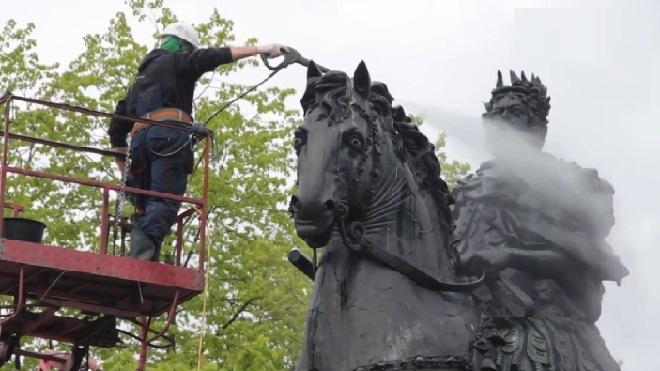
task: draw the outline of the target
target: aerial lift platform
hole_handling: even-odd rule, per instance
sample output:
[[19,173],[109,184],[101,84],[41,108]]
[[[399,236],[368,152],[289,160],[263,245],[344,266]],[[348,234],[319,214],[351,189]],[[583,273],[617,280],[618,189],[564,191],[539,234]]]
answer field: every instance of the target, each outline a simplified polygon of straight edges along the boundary
[[[0,215],[0,295],[13,300],[12,304],[0,307],[4,313],[0,313],[0,366],[8,362],[13,354],[18,367],[21,356],[41,359],[40,369],[47,370],[52,366],[59,370],[74,371],[86,368],[89,347],[113,348],[122,344],[119,334],[127,332],[118,329],[118,321],[127,321],[136,325],[139,334],[131,336],[140,342],[141,348],[137,371],[145,369],[148,346],[163,348],[155,340],[166,341],[168,328],[174,319],[177,307],[204,291],[208,182],[210,141],[208,136],[200,138],[205,143],[202,198],[194,198],[155,192],[123,186],[126,193],[156,196],[180,201],[191,206],[180,213],[177,218],[175,259],[166,263],[139,260],[124,256],[124,239],[121,251],[108,251],[111,225],[119,226],[122,236],[129,234],[132,224],[128,218],[110,214],[110,193],[119,191],[122,185],[44,172],[10,165],[8,158],[9,140],[17,140],[101,155],[115,157],[117,153],[97,148],[76,146],[10,132],[12,102],[20,101],[98,117],[124,117],[62,104],[21,97],[8,93],[0,98],[0,105],[5,105],[2,152],[0,164],[0,210],[11,211],[10,216]],[[79,246],[57,246],[43,242],[43,235],[47,226],[39,221],[21,217],[26,210],[24,206],[10,202],[11,194],[7,194],[7,177],[9,173],[70,183],[97,188],[102,196],[102,209],[100,213],[100,243],[97,250],[82,251]],[[192,217],[197,217],[199,229],[199,264],[192,269],[182,265],[182,240],[184,225]],[[30,337],[71,344],[71,353],[66,355],[50,352],[41,353],[21,348],[21,339]],[[158,330],[150,329],[151,320],[165,314],[167,318],[163,327]],[[130,117],[132,121],[155,125],[167,126],[172,124]]]

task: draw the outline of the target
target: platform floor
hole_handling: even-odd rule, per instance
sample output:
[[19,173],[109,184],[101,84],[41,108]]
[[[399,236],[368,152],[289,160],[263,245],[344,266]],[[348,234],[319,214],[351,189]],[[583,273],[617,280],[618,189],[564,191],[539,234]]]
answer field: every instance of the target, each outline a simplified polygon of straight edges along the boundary
[[14,317],[7,319],[1,324],[2,333],[16,333],[23,337],[32,337],[47,340],[52,340],[60,342],[104,348],[112,348],[122,344],[117,328],[116,318],[111,316],[103,316],[99,318],[86,319],[55,316],[56,308],[47,308],[41,312],[25,311]]
[[136,260],[128,257],[105,255],[65,248],[15,240],[0,239],[0,295],[15,295],[18,291],[20,270],[23,266],[25,291],[26,297],[47,305],[78,309],[85,312],[131,318],[142,316],[158,316],[168,312],[178,291],[177,305],[192,299],[204,290],[204,275],[201,271],[167,264]]

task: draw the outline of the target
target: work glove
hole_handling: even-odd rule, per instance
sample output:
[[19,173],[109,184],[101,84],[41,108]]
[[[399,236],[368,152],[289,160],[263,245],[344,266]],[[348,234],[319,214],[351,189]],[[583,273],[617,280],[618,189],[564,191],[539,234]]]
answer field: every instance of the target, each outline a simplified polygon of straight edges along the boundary
[[193,122],[191,126],[192,126],[193,141],[192,145],[195,146],[199,141],[208,136],[212,138],[214,137],[214,134],[212,130],[207,127],[202,123],[198,122]]
[[204,135],[208,133],[209,133],[213,132],[202,123],[198,122],[194,122],[191,124],[192,132],[195,134],[200,135]]
[[257,46],[258,54],[266,54],[270,58],[276,58],[285,54],[289,52],[289,48],[287,46],[280,44],[266,44]]

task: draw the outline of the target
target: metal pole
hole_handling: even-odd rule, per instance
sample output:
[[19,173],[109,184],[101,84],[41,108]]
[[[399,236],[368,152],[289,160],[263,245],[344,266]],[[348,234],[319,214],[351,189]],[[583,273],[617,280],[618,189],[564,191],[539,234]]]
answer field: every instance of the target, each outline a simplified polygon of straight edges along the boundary
[[2,157],[0,165],[0,210],[4,210],[0,215],[0,236],[4,235],[3,234],[4,218],[4,214],[6,191],[7,165],[8,150],[9,132],[9,128],[11,101],[11,95],[7,99],[5,107],[4,123],[3,144]]
[[101,221],[101,230],[100,253],[102,255],[106,255],[107,253],[109,230],[109,190],[106,186],[103,189],[103,199]]
[[147,316],[141,316],[141,332],[140,339],[141,337],[140,346],[140,350],[138,363],[136,371],[146,371],[146,366],[148,349],[148,345],[147,343],[148,339],[149,323]]
[[211,139],[208,135],[205,142],[204,160],[205,166],[204,166],[202,198],[202,208],[200,220],[200,246],[199,267],[199,271],[204,271],[205,267],[206,243],[206,229],[208,213],[208,185],[209,171],[210,147]]

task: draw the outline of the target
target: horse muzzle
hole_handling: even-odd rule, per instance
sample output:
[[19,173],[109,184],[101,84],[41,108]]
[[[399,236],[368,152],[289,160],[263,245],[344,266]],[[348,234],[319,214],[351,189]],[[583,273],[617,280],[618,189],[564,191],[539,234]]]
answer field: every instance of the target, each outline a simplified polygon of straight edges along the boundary
[[309,198],[298,195],[292,195],[290,202],[290,208],[293,213],[293,217],[297,235],[302,239],[306,241],[310,247],[316,248],[325,246],[329,241],[332,234],[332,229],[336,211],[336,202],[330,198]]

